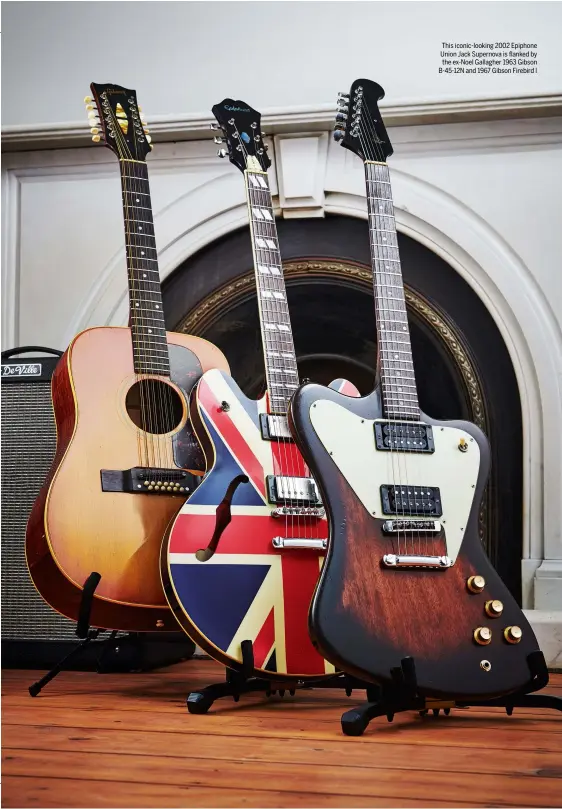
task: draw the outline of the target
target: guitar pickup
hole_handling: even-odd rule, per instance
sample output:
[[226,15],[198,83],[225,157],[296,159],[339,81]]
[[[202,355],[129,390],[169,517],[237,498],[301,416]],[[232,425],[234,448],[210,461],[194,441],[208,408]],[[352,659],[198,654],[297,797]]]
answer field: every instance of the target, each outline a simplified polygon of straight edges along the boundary
[[439,488],[435,487],[408,485],[404,486],[382,485],[380,488],[383,513],[393,515],[406,516],[442,516],[442,508]]
[[397,422],[386,422],[376,421],[374,425],[375,441],[377,450],[396,451],[402,451],[418,453],[431,453],[435,451],[432,429],[431,425],[407,422],[403,423]]
[[128,470],[100,470],[102,491],[135,494],[156,494],[177,495],[185,498],[189,493],[193,491],[199,481],[197,477],[185,471],[177,469],[135,467]]
[[286,505],[288,500],[292,506],[303,503],[308,507],[312,506],[314,507],[321,506],[322,502],[315,482],[312,478],[281,476],[268,475],[266,479],[266,484],[269,502],[278,505]]
[[287,416],[262,413],[259,416],[261,432],[263,440],[275,441],[273,440],[284,441],[294,441],[288,425],[288,421]]
[[386,534],[394,534],[402,531],[426,533],[437,533],[441,532],[442,528],[441,522],[432,520],[387,520],[383,522],[383,532]]
[[327,547],[327,539],[290,538],[284,538],[279,536],[272,539],[272,544],[274,548],[301,549],[312,549],[325,550]]

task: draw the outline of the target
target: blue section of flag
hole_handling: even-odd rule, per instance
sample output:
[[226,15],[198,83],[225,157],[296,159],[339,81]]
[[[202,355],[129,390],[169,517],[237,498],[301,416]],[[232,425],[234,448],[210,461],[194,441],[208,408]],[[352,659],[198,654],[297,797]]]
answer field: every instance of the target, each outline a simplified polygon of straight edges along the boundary
[[[236,477],[244,472],[231,453],[209,419],[202,413],[203,420],[213,443],[216,455],[215,465],[212,470],[195,490],[189,500],[189,504],[216,506],[221,502],[231,481]],[[232,505],[257,506],[264,506],[264,501],[251,483],[239,485],[232,500]]]
[[234,568],[228,564],[171,564],[171,571],[174,585],[184,608],[199,631],[221,650],[226,650],[248,611],[270,568],[270,565],[248,565],[236,563]]

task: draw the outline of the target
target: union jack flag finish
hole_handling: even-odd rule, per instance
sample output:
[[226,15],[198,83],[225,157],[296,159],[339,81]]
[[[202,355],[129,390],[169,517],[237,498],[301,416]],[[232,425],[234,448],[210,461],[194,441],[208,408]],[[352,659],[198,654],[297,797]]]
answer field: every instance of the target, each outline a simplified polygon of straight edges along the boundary
[[[307,477],[309,473],[296,446],[289,442],[262,440],[258,413],[266,413],[266,397],[256,402],[247,398],[228,374],[213,369],[202,376],[197,389],[196,400],[200,425],[195,425],[209,461],[209,448],[214,452],[214,462],[211,470],[181,510],[170,532],[167,556],[167,572],[177,605],[176,616],[191,637],[213,656],[228,665],[242,662],[241,641],[253,641],[255,668],[300,677],[329,674],[335,670],[313,647],[308,635],[308,611],[323,559],[323,550],[275,548],[271,542],[275,536],[321,538],[328,536],[326,518],[307,520],[273,518],[270,513],[276,506],[268,501],[266,476],[279,474]],[[197,561],[196,552],[207,545],[215,527],[216,511],[230,482],[239,474],[246,474],[250,482],[238,486],[232,501],[232,520],[222,535],[216,553],[206,562]],[[206,442],[201,434],[201,425],[207,434]]]

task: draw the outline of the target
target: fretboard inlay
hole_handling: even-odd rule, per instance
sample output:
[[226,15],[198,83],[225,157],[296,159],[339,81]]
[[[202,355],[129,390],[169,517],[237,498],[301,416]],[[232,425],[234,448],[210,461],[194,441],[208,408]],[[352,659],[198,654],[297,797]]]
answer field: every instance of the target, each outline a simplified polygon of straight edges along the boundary
[[121,160],[121,174],[130,306],[130,320],[133,348],[134,369],[137,374],[145,373],[169,376],[170,370],[168,349],[162,301],[147,167],[145,163],[127,160]]
[[298,385],[298,371],[293,342],[274,213],[267,175],[250,171],[245,171],[251,234],[254,251],[257,288],[267,381],[271,412],[286,415],[289,401]]

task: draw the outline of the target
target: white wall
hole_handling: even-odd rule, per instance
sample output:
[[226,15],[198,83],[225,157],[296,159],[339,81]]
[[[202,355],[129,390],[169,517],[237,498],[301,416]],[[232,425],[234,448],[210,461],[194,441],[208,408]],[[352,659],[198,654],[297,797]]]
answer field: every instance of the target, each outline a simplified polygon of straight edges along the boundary
[[[82,101],[91,81],[110,81],[137,89],[141,105],[149,116],[206,111],[225,96],[242,97],[258,109],[333,103],[338,90],[346,90],[353,80],[361,76],[377,79],[393,104],[451,98],[460,99],[559,93],[562,87],[559,53],[562,24],[562,4],[553,2],[305,2],[5,2],[2,8],[3,126],[84,120]],[[469,40],[537,42],[540,62],[538,75],[437,75],[442,40],[462,42]]]
[[[376,78],[386,89],[388,103],[403,107],[432,100],[561,93],[562,55],[558,42],[562,19],[561,3],[325,3],[321,2],[251,3],[9,3],[3,4],[3,124],[15,127],[84,121],[82,100],[92,79],[134,86],[149,117],[207,112],[223,96],[243,97],[258,109],[301,106],[298,127],[273,131],[271,182],[279,188],[278,213],[284,216],[319,216],[332,212],[365,217],[364,185],[361,162],[333,142],[310,112],[360,75]],[[437,252],[470,283],[494,317],[510,352],[521,391],[524,431],[524,598],[550,662],[562,665],[562,281],[559,268],[562,251],[562,117],[390,127],[395,152],[391,165],[399,228]],[[2,288],[3,346],[37,343],[63,348],[77,331],[89,325],[124,324],[127,317],[125,264],[118,170],[114,156],[101,146],[17,152],[3,156]],[[235,168],[217,158],[211,141],[199,139],[159,145],[149,159],[157,241],[163,278],[202,246],[247,222],[242,182]],[[470,37],[537,40],[542,64],[538,76],[437,76],[440,41]],[[482,116],[490,107],[476,104]],[[293,126],[294,116],[279,116]]]

